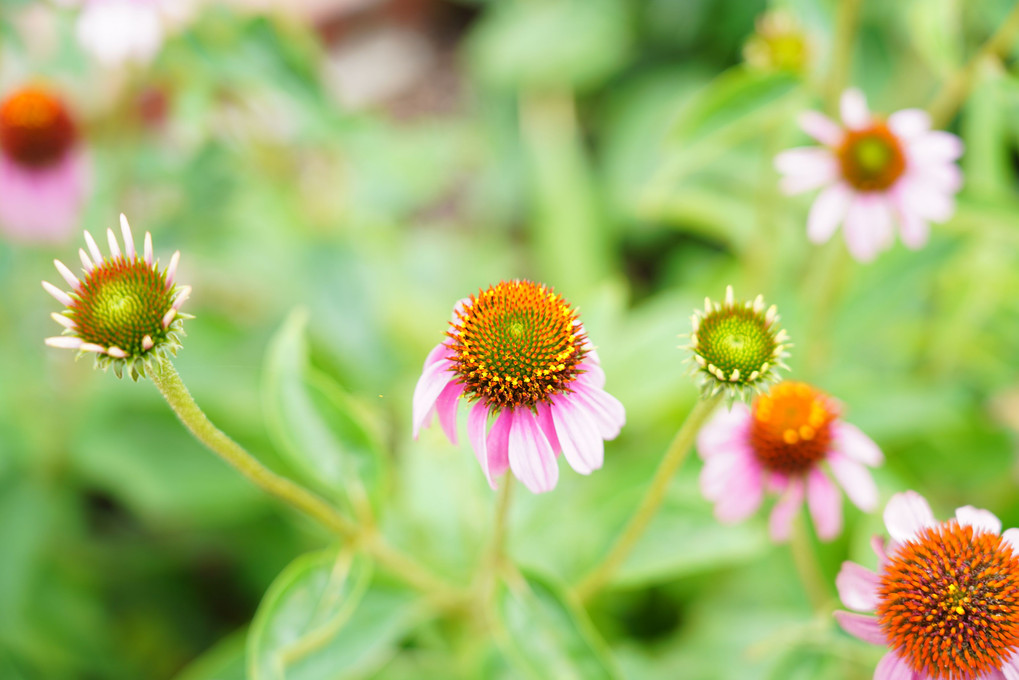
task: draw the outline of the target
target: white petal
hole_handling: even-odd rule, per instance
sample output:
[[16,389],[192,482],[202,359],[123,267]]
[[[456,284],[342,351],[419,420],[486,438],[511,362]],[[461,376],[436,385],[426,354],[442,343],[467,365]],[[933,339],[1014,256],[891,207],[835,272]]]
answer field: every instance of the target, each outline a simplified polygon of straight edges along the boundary
[[798,121],[802,129],[809,135],[824,145],[831,147],[838,147],[842,142],[844,133],[841,127],[826,116],[815,111],[807,111],[800,115]]
[[122,213],[120,216],[120,220],[122,235],[125,245],[125,255],[128,260],[133,260],[136,254],[133,238],[126,216]]
[[841,97],[840,106],[840,110],[843,122],[846,126],[852,129],[860,129],[868,126],[871,122],[871,118],[865,97],[859,89],[852,88],[845,91]]
[[895,112],[888,117],[888,127],[898,136],[908,140],[919,136],[925,133],[930,129],[931,121],[929,114],[925,110],[912,108],[914,109],[906,109]]
[[956,509],[956,519],[961,526],[972,526],[975,532],[979,531],[997,534],[1001,534],[1002,523],[994,514],[987,510],[976,508],[972,506],[964,506]]
[[807,222],[807,234],[810,241],[817,244],[823,243],[829,240],[834,233],[845,216],[853,194],[847,185],[841,183],[830,187],[821,192],[811,207]]

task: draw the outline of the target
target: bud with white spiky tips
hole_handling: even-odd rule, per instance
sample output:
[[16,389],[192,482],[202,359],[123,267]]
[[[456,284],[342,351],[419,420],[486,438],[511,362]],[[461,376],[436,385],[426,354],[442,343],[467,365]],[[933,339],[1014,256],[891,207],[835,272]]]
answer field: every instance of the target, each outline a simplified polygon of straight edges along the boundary
[[735,303],[732,287],[728,285],[724,302],[714,302],[706,298],[704,310],[697,310],[691,318],[692,326],[688,348],[693,352],[694,374],[701,378],[701,389],[705,396],[725,393],[730,404],[738,398],[747,401],[754,395],[780,379],[779,368],[789,370],[783,361],[788,355],[787,348],[791,347],[787,333],[778,327],[779,317],[775,306],[766,308],[762,295],[751,301]]
[[119,378],[126,372],[135,380],[144,375],[155,360],[175,354],[181,345],[184,319],[193,318],[179,310],[190,294],[191,286],[178,286],[175,279],[180,252],[174,253],[168,266],[162,272],[153,255],[151,235],[146,233],[143,252],[137,253],[130,227],[125,216],[121,214],[121,229],[124,245],[123,252],[112,229],[107,232],[110,257],[104,257],[93,237],[86,231],[84,235],[88,250],[78,249],[84,273],[80,279],[58,259],[54,264],[69,288],[69,293],[45,281],[42,286],[66,308],[52,316],[64,329],[62,336],[46,338],[45,342],[48,346],[78,350],[78,357],[91,352],[96,358],[96,366],[105,370],[112,367]]

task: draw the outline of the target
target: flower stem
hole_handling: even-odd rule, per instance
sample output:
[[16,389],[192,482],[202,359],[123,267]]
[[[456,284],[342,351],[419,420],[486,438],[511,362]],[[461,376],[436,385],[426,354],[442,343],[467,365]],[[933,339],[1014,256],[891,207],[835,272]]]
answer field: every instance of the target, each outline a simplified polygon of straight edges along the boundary
[[993,35],[983,44],[972,58],[946,81],[928,108],[934,128],[943,128],[950,122],[969,93],[982,63],[987,59],[1003,57],[1012,44],[1019,29],[1019,3],[1018,1],[1009,14],[1001,23]]
[[214,425],[196,403],[170,361],[163,359],[155,364],[149,374],[152,380],[176,415],[197,439],[263,490],[317,521],[342,538],[365,549],[385,568],[416,588],[448,600],[459,599],[459,592],[389,545],[373,530],[365,532],[320,497],[294,482],[271,471],[253,456]]
[[827,81],[828,89],[826,100],[828,112],[833,114],[837,113],[841,95],[849,79],[853,44],[859,21],[859,16],[862,0],[840,0],[836,15],[835,33],[830,74]]
[[829,608],[831,597],[824,574],[809,536],[807,530],[805,513],[801,512],[794,522],[790,543],[790,549],[798,574],[813,608],[817,612],[822,612]]
[[697,433],[724,397],[724,392],[713,396],[700,399],[677,432],[657,469],[649,487],[636,511],[602,562],[587,574],[576,587],[576,594],[582,600],[587,599],[603,586],[623,563],[638,540],[643,534],[664,500],[671,480],[688,455]]
[[483,569],[498,570],[503,559],[507,530],[508,513],[511,504],[513,480],[512,475],[505,475],[498,496],[490,546],[483,565]]

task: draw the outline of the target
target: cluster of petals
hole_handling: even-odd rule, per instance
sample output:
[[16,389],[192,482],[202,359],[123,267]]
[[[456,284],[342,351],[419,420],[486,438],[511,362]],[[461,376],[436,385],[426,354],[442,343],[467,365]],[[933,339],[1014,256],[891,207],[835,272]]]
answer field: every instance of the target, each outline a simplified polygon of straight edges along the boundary
[[171,25],[190,12],[191,0],[63,0],[64,4],[80,6],[80,11],[76,25],[77,38],[83,49],[104,66],[114,67],[129,63],[145,64],[153,59],[161,48]]
[[[894,223],[898,224],[900,237],[907,248],[920,248],[928,241],[931,222],[939,223],[949,219],[955,210],[954,196],[962,184],[961,173],[955,162],[963,152],[962,140],[950,133],[932,129],[929,115],[920,109],[905,109],[892,114],[885,120],[872,115],[860,90],[850,89],[841,98],[841,125],[817,112],[807,112],[800,118],[801,128],[823,146],[789,149],[775,158],[776,169],[782,174],[781,187],[785,193],[792,194],[823,188],[810,209],[807,224],[808,239],[816,243],[827,242],[842,223],[844,237],[850,253],[860,261],[869,261],[894,243]],[[883,138],[897,165],[887,179],[887,186],[863,187],[846,173],[845,155],[852,140],[872,134],[878,139]]]
[[[1002,522],[989,511],[968,506],[958,508],[953,519],[939,523],[935,518],[927,501],[913,490],[893,495],[886,507],[883,518],[891,542],[876,536],[872,542],[872,547],[877,556],[877,572],[848,561],[844,563],[836,581],[840,598],[845,606],[854,612],[836,611],[835,617],[846,632],[867,642],[890,648],[875,668],[874,680],[944,680],[948,677],[942,669],[917,670],[904,650],[895,646],[880,618],[872,615],[881,605],[883,577],[903,547],[923,540],[929,529],[972,527],[972,537],[987,533],[1000,537],[1000,544],[1013,555],[1019,556],[1019,529],[1011,528],[1002,532]],[[995,649],[993,642],[980,641],[979,649],[968,649],[953,637],[948,637],[940,648],[960,657],[962,664],[972,665],[975,657],[992,655],[1000,658],[995,668],[978,673],[951,673],[951,680],[1019,680],[1019,656],[1014,648]],[[966,575],[971,565],[953,565],[957,574]],[[1017,621],[1009,620],[1007,625],[1017,625]],[[929,659],[924,659],[922,663],[929,665]]]
[[827,541],[836,537],[842,530],[842,502],[839,484],[843,488],[851,501],[862,510],[870,512],[877,507],[877,488],[867,467],[880,465],[884,457],[876,444],[856,426],[836,419],[830,423],[831,439],[823,458],[802,473],[792,474],[769,469],[755,451],[751,437],[753,414],[747,404],[735,403],[730,410],[720,409],[698,434],[697,449],[704,462],[700,479],[702,495],[713,503],[716,518],[722,523],[735,523],[746,519],[760,508],[766,491],[779,495],[770,515],[769,525],[771,538],[778,543],[789,539],[792,523],[805,499],[819,537]]
[[[467,420],[467,434],[480,466],[491,487],[496,488],[495,480],[509,469],[531,492],[538,493],[554,490],[559,476],[557,457],[561,452],[575,472],[586,475],[602,467],[604,458],[604,441],[615,439],[625,422],[625,410],[620,402],[604,390],[605,376],[595,350],[589,345],[570,390],[554,394],[532,406],[502,407],[491,405],[479,398],[471,405]],[[442,429],[453,444],[457,443],[457,416],[459,403],[464,395],[464,386],[455,372],[450,347],[441,342],[429,353],[413,396],[413,430],[415,438],[436,414]],[[458,306],[469,305],[470,300],[463,300]]]

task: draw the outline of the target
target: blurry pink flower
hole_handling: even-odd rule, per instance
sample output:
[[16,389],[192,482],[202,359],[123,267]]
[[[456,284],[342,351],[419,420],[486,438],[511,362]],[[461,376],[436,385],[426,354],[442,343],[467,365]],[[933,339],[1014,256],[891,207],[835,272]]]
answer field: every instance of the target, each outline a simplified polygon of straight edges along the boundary
[[[448,438],[455,444],[457,403],[462,395],[474,403],[468,416],[467,433],[488,483],[495,489],[495,478],[509,469],[535,494],[555,488],[558,478],[557,456],[561,451],[575,471],[585,475],[603,466],[604,441],[615,438],[626,420],[623,405],[604,390],[605,375],[573,307],[545,285],[519,280],[502,282],[456,304],[446,341],[436,346],[428,356],[413,396],[413,428],[415,437],[435,412]],[[487,427],[490,415],[496,417],[490,432]]]
[[67,237],[77,224],[84,196],[86,180],[85,162],[78,144],[77,128],[69,112],[61,100],[47,89],[37,86],[28,86],[16,91],[0,103],[0,228],[14,238],[29,241],[58,241]]
[[876,536],[872,544],[879,560],[877,573],[847,560],[835,581],[844,606],[859,612],[873,612],[876,617],[837,610],[835,617],[847,632],[868,642],[890,648],[875,669],[874,680],[1019,680],[1019,547],[1019,529],[1012,528],[1001,534],[1001,521],[989,511],[967,506],[957,509],[955,518],[937,523],[925,498],[910,490],[891,497],[883,516],[891,541],[886,550],[884,539]]
[[872,511],[877,505],[877,489],[866,467],[879,465],[884,458],[877,446],[856,427],[840,420],[834,403],[829,397],[804,383],[785,381],[758,397],[751,409],[738,402],[730,411],[720,410],[698,435],[698,451],[705,462],[700,478],[702,494],[715,504],[716,518],[725,523],[741,521],[758,510],[766,489],[782,494],[770,516],[770,532],[774,541],[788,540],[792,521],[805,497],[819,537],[827,541],[838,535],[842,526],[841,498],[838,488],[821,468],[824,462],[852,502],[865,511]]
[[782,176],[781,187],[786,193],[793,194],[824,187],[811,208],[807,226],[808,238],[816,244],[828,241],[841,223],[847,245],[852,255],[860,261],[869,261],[894,243],[893,221],[898,222],[901,239],[908,248],[920,248],[928,241],[930,221],[941,222],[950,218],[955,209],[954,196],[962,184],[962,175],[955,162],[962,155],[963,145],[959,138],[951,133],[931,129],[928,113],[918,109],[901,110],[884,119],[870,115],[863,93],[851,88],[843,94],[841,104],[842,126],[816,112],[807,112],[800,118],[801,127],[824,146],[791,149],[777,155],[775,165]]
[[84,50],[105,66],[117,66],[127,63],[148,63],[157,55],[172,24],[182,20],[191,13],[190,0],[66,0],[65,4],[75,4],[81,7],[76,26],[78,40]]

